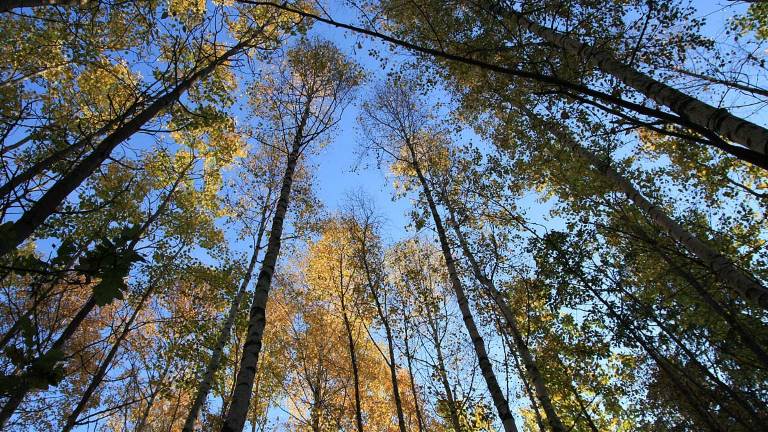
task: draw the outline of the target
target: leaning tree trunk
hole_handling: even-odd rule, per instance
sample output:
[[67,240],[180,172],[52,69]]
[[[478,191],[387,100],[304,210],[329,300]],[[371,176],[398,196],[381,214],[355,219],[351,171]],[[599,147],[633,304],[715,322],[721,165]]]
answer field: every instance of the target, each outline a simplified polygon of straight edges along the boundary
[[194,83],[206,77],[220,65],[239,53],[249,44],[248,40],[237,44],[203,68],[197,71],[181,82],[169,92],[157,99],[145,109],[130,120],[113,131],[97,145],[95,149],[60,179],[48,190],[27,210],[23,213],[19,219],[7,226],[0,227],[0,231],[4,238],[0,239],[0,256],[5,255],[31,236],[35,229],[39,227],[75,189],[105,161],[116,147],[141,129],[144,125],[155,117],[159,112],[175,103]]
[[[77,330],[90,313],[97,305],[95,294],[91,294],[87,300],[47,351],[32,361],[32,364],[36,363],[57,351],[61,350]],[[144,222],[127,246],[127,251],[133,251],[144,234],[149,228],[160,216],[165,210],[170,201],[173,194],[188,170],[193,166],[194,158],[185,168],[177,178],[169,192],[157,208]],[[2,429],[6,422],[13,414],[26,396],[33,389],[31,381],[20,376],[20,381],[17,385],[16,388],[12,390],[8,399],[0,412],[0,429]]]
[[631,201],[644,212],[652,223],[663,230],[711,269],[715,277],[735,291],[739,296],[764,308],[768,309],[768,289],[742,270],[737,267],[727,258],[703,242],[672,219],[660,207],[653,204],[638,191],[632,184],[609,164],[573,140],[568,138],[569,143],[575,152],[588,161],[606,178],[622,191],[627,197]]
[[457,272],[444,227],[428,183],[419,165],[412,143],[408,143],[408,147],[412,161],[412,166],[415,170],[428,204],[438,236],[449,277],[451,285],[457,298],[457,302],[461,311],[464,323],[472,342],[479,364],[484,379],[503,426],[505,432],[516,432],[517,428],[507,401],[495,375],[483,340],[473,318],[470,306]]
[[196,394],[188,413],[182,431],[187,432],[193,432],[195,423],[203,404],[207,398],[213,383],[214,376],[220,367],[223,359],[224,348],[229,340],[234,323],[240,309],[240,304],[250,282],[258,257],[265,225],[266,211],[268,205],[268,200],[263,204],[259,228],[254,248],[248,267],[237,292],[231,304],[215,345],[210,359],[199,383]]
[[501,312],[514,343],[517,352],[520,356],[528,376],[532,380],[534,389],[546,415],[547,421],[552,431],[557,432],[563,432],[567,430],[560,419],[555,410],[544,379],[532,354],[519,329],[516,318],[503,296],[498,290],[493,282],[485,275],[475,257],[470,249],[453,213],[453,209],[449,205],[449,223],[453,228],[463,253],[469,262],[474,276],[486,289],[491,298]]
[[432,314],[430,305],[427,305],[426,310],[427,319],[435,349],[437,364],[437,372],[444,390],[448,407],[450,419],[455,432],[462,432],[462,429],[458,413],[458,408],[449,381],[441,344],[441,339],[438,330],[436,319]]
[[144,304],[151,294],[154,286],[150,280],[150,285],[143,294],[133,312],[124,325],[122,331],[106,356],[101,362],[98,369],[92,378],[88,386],[83,392],[79,401],[76,406],[67,418],[65,424],[62,429],[62,432],[68,432],[76,426],[77,420],[95,391],[102,382],[108,371],[112,361],[116,355],[122,343],[128,335],[135,320],[142,309]]
[[521,28],[527,30],[551,44],[562,49],[568,53],[593,63],[602,71],[611,75],[620,81],[658,103],[667,107],[684,119],[737,143],[741,144],[762,155],[768,154],[768,129],[754,124],[731,114],[727,110],[716,108],[654,79],[649,76],[618,60],[607,50],[594,47],[529,20],[521,13],[493,2],[484,2],[486,8],[508,20],[512,28]]
[[425,427],[421,409],[419,402],[419,395],[417,388],[413,371],[412,359],[412,355],[409,343],[408,326],[408,317],[404,316],[403,324],[404,336],[404,348],[410,383],[412,395],[414,399],[414,404],[415,414],[417,419],[418,431],[423,432],[425,431]]
[[222,428],[222,432],[241,432],[244,426],[249,406],[266,321],[266,308],[273,275],[280,250],[284,221],[290,201],[290,197],[294,174],[302,146],[302,135],[309,116],[309,103],[303,114],[289,154],[273,219],[266,251],[254,291],[254,298],[250,310],[247,334],[243,347],[243,352],[237,377],[237,381],[230,406]]

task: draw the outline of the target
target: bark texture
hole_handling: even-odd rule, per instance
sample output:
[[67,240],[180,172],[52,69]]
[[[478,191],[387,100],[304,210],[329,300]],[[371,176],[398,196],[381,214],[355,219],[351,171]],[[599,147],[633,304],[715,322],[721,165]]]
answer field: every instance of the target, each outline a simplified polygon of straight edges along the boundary
[[592,63],[603,72],[607,73],[661,105],[665,106],[683,118],[694,124],[705,128],[731,141],[742,145],[762,155],[768,154],[768,129],[733,115],[724,109],[714,107],[656,80],[651,77],[616,59],[609,51],[594,47],[527,19],[523,14],[494,2],[484,2],[487,9],[509,21],[510,27],[524,29],[569,53]]

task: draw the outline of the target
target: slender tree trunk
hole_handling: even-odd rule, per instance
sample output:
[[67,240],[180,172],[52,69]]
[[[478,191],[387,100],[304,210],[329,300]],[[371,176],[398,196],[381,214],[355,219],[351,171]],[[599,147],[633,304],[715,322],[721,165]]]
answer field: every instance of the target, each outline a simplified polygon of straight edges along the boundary
[[462,429],[458,413],[458,408],[448,378],[447,370],[445,364],[445,360],[443,355],[440,336],[438,330],[436,319],[431,312],[431,307],[427,304],[426,311],[428,323],[430,328],[437,359],[437,371],[446,396],[446,400],[448,407],[450,419],[455,432],[462,432]]
[[266,307],[272,279],[280,249],[284,221],[289,204],[293,177],[302,146],[303,131],[309,118],[309,104],[307,104],[294,139],[293,145],[288,157],[287,164],[282,181],[281,189],[274,216],[268,242],[261,269],[255,286],[253,303],[250,310],[248,328],[246,339],[242,349],[243,353],[237,377],[237,382],[230,407],[221,432],[239,432],[243,429],[249,406],[258,359],[262,344],[262,339],[266,322]]
[[651,77],[616,59],[609,51],[594,47],[531,21],[522,14],[510,8],[506,8],[494,2],[487,1],[483,3],[487,9],[507,20],[512,28],[519,28],[527,30],[555,46],[559,47],[568,53],[595,64],[600,70],[613,76],[620,81],[658,103],[669,108],[681,117],[697,125],[705,128],[736,143],[743,145],[762,155],[768,154],[768,129],[754,124],[731,114],[726,109],[718,109],[654,79]]
[[661,248],[657,241],[653,239],[639,227],[635,229],[640,238],[651,246],[671,268],[676,273],[686,281],[710,308],[713,311],[720,316],[739,337],[747,348],[751,350],[764,368],[768,369],[768,354],[738,321],[734,315],[723,307],[706,289],[693,274],[677,265],[670,257],[668,253]]
[[156,100],[140,113],[116,129],[100,142],[93,151],[79,162],[76,166],[60,179],[11,225],[3,228],[3,237],[0,241],[0,257],[13,250],[33,233],[56,209],[67,197],[71,193],[105,161],[117,146],[139,131],[141,127],[151,120],[161,111],[170,106],[196,82],[206,77],[217,67],[242,51],[249,44],[247,39],[232,47],[221,56],[213,60],[205,67],[197,71],[181,82],[172,90]]
[[730,396],[744,411],[748,416],[753,418],[759,425],[763,420],[755,410],[755,408],[736,391],[728,385],[719,377],[698,360],[698,356],[687,347],[682,340],[673,333],[669,326],[660,320],[652,309],[641,302],[635,295],[619,285],[620,291],[629,298],[650,317],[651,321],[655,323],[662,332],[667,335],[670,339],[689,359],[691,364],[703,374],[713,381],[722,391]]
[[106,356],[101,362],[97,371],[92,378],[87,388],[84,390],[78,403],[68,417],[64,426],[61,432],[69,432],[76,424],[78,418],[85,408],[88,402],[105,377],[108,370],[122,343],[130,332],[133,323],[142,309],[144,304],[153,291],[154,286],[151,281],[131,315],[124,325],[122,331]]
[[685,229],[671,218],[659,207],[653,204],[640,193],[630,182],[607,163],[574,141],[569,139],[571,147],[581,156],[591,163],[600,173],[617,187],[639,208],[646,214],[652,223],[666,232],[675,240],[680,243],[690,252],[700,259],[705,265],[711,269],[716,277],[742,297],[768,310],[768,290],[752,277],[737,267],[727,258],[700,240],[692,233]]
[[[526,376],[525,372],[519,361],[518,355],[514,346],[508,339],[506,342],[508,346],[516,369],[522,380],[524,389],[528,398],[531,402],[531,406],[534,414],[539,431],[544,431],[545,429],[544,423],[539,405],[530,383],[530,378]],[[501,322],[496,323],[501,330],[502,327]]]
[[199,383],[195,398],[190,408],[183,427],[182,432],[193,432],[195,423],[201,409],[210,391],[215,374],[220,367],[223,359],[223,350],[229,340],[234,323],[240,309],[240,304],[250,282],[258,257],[265,228],[269,197],[268,193],[266,201],[262,207],[261,218],[253,252],[247,269],[237,293],[232,302],[215,345],[210,359]]
[[390,360],[389,363],[390,375],[393,388],[392,389],[394,399],[398,418],[398,424],[400,432],[407,432],[405,418],[403,411],[402,402],[400,395],[398,378],[397,377],[397,365],[395,358],[394,344],[392,331],[388,321],[384,321],[385,332],[387,340]]
[[392,386],[393,396],[396,408],[396,412],[398,419],[398,425],[400,432],[406,432],[406,426],[399,389],[399,385],[397,377],[397,365],[395,359],[394,344],[392,330],[390,324],[389,318],[379,297],[379,291],[377,288],[377,283],[374,279],[368,258],[369,253],[367,245],[366,231],[358,241],[360,242],[361,254],[360,260],[362,261],[368,286],[374,301],[379,318],[384,326],[388,347],[389,359],[388,364]]
[[408,317],[404,316],[404,345],[406,361],[409,377],[412,395],[414,399],[414,407],[417,420],[418,430],[420,432],[424,432],[425,430],[424,420],[419,402],[419,393],[417,388],[413,371],[412,359],[412,355],[409,343],[409,338],[408,331],[409,321]]
[[452,226],[464,255],[468,261],[475,277],[486,289],[489,295],[501,312],[513,340],[516,352],[520,355],[527,374],[533,383],[533,387],[545,413],[551,430],[555,432],[565,432],[566,429],[556,412],[553,405],[543,377],[534,358],[519,329],[515,315],[493,282],[484,273],[469,247],[463,234],[457,222],[452,208],[446,201],[449,211],[449,225]]
[[482,374],[503,426],[505,432],[516,432],[517,428],[509,406],[493,370],[483,339],[476,326],[466,294],[459,278],[446,233],[429,185],[419,165],[413,144],[409,142],[408,147],[412,160],[412,164],[425,195],[435,226],[451,284],[457,299],[458,304],[462,314],[464,323],[473,345]]
[[90,0],[5,0],[4,4],[0,6],[0,12],[8,12],[16,9],[25,8],[36,8],[48,6],[84,6],[88,4]]
[[[96,296],[92,293],[87,300],[47,351],[32,362],[33,364],[50,355],[63,349],[65,345],[74,334],[93,309],[97,306]],[[185,176],[187,171],[191,168],[194,163],[194,158],[185,168],[177,178],[169,192],[157,208],[144,222],[128,245],[126,250],[133,251],[144,234],[166,209],[174,193]],[[0,430],[5,424],[22,402],[25,396],[32,390],[32,386],[30,382],[22,376],[18,385],[13,391],[0,412]]]
[[362,432],[364,431],[363,427],[360,384],[360,379],[355,345],[351,325],[347,313],[344,300],[344,293],[341,294],[342,316],[344,325],[347,336],[348,347],[353,375],[355,406],[355,416],[357,431]]
[[135,431],[139,432],[143,432],[150,414],[152,408],[155,402],[156,398],[159,393],[165,379],[170,369],[171,365],[171,361],[168,361],[163,370],[160,376],[156,387],[152,392],[145,408],[140,419],[137,423]]

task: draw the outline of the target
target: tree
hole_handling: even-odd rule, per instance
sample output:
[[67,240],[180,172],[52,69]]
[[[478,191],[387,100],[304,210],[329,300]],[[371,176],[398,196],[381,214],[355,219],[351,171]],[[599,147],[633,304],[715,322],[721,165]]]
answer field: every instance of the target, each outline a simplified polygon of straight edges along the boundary
[[280,249],[284,220],[288,207],[294,172],[300,156],[310,144],[323,137],[336,123],[338,113],[349,101],[352,91],[362,77],[357,66],[346,61],[340,53],[331,44],[320,42],[309,42],[291,51],[288,61],[280,71],[258,90],[257,96],[265,98],[266,120],[274,126],[269,139],[287,153],[287,158],[280,191],[277,201],[264,258],[255,289],[255,295],[250,311],[247,337],[243,345],[243,354],[232,402],[222,431],[234,431],[242,429],[249,404],[265,323],[265,314],[270,285]]

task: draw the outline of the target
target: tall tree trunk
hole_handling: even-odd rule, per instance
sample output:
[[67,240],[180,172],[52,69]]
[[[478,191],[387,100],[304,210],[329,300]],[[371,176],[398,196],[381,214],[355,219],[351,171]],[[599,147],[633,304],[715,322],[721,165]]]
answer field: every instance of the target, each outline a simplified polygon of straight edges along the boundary
[[302,146],[303,132],[310,115],[309,108],[310,104],[307,104],[295,136],[288,158],[276,207],[266,251],[254,291],[254,298],[250,309],[247,335],[242,349],[243,353],[237,377],[237,382],[230,407],[221,432],[239,432],[243,429],[249,406],[258,359],[262,344],[262,339],[266,322],[266,309],[272,278],[280,251],[283,226],[289,203],[294,174]]
[[419,392],[418,392],[413,371],[412,358],[412,354],[409,343],[409,337],[408,333],[409,321],[408,317],[404,316],[403,329],[404,327],[404,348],[410,383],[412,395],[414,399],[414,404],[415,414],[417,419],[418,431],[423,432],[426,430],[422,413],[419,403]]
[[239,43],[228,50],[221,56],[214,59],[205,67],[195,72],[181,82],[169,92],[158,98],[144,110],[113,131],[97,145],[95,149],[49,189],[27,210],[23,213],[19,219],[9,225],[2,228],[3,237],[0,241],[0,257],[13,250],[31,235],[57,208],[67,197],[71,193],[105,161],[116,147],[141,129],[144,125],[155,117],[159,112],[175,103],[195,82],[206,77],[217,67],[242,51],[249,44],[248,39]]
[[576,153],[588,161],[607,179],[623,192],[627,197],[631,201],[646,214],[652,223],[667,233],[710,268],[716,277],[742,297],[768,310],[768,290],[752,277],[737,267],[727,258],[700,240],[692,233],[685,229],[666,214],[660,207],[653,204],[647,199],[624,177],[608,164],[573,140],[568,138],[571,146]]
[[[97,304],[95,295],[91,294],[88,299],[81,307],[59,336],[44,354],[33,360],[32,364],[36,363],[63,348]],[[169,192],[151,215],[144,222],[127,246],[127,251],[133,251],[144,234],[166,209],[173,195],[188,171],[195,162],[193,158],[177,178]],[[11,394],[0,412],[0,430],[4,425],[13,414],[26,396],[33,388],[28,379],[20,376],[20,382]]]
[[343,291],[341,295],[342,317],[347,337],[347,341],[350,358],[350,363],[352,368],[355,404],[355,416],[357,431],[360,432],[364,432],[363,426],[361,401],[360,380],[357,356],[351,324],[346,310],[344,298],[344,294]]
[[65,424],[62,429],[62,432],[68,432],[74,428],[81,413],[82,413],[93,394],[101,383],[107,372],[122,343],[128,335],[134,322],[153,290],[154,284],[150,280],[150,284],[141,297],[133,312],[125,323],[121,332],[108,353],[101,362],[98,369],[92,378],[88,386],[83,392],[79,401],[76,406],[67,418]]
[[485,275],[470,248],[457,222],[453,209],[446,199],[445,201],[449,212],[449,222],[457,238],[464,255],[470,263],[470,267],[476,279],[485,287],[488,294],[501,312],[515,346],[515,351],[520,355],[527,374],[533,383],[533,387],[546,415],[547,421],[552,431],[557,432],[565,432],[566,429],[555,410],[544,379],[532,354],[519,329],[516,318],[503,296],[498,290],[492,280]]
[[367,228],[358,240],[360,242],[361,254],[360,261],[361,259],[364,269],[367,283],[375,304],[378,316],[384,326],[388,347],[389,360],[388,364],[392,386],[393,396],[396,408],[396,412],[398,419],[398,425],[400,432],[406,432],[406,426],[399,389],[399,385],[397,375],[397,365],[395,359],[394,345],[393,336],[388,314],[384,309],[382,302],[379,297],[379,291],[370,266],[369,257],[369,252],[367,244]]
[[455,432],[462,432],[462,429],[458,413],[458,409],[448,377],[445,361],[442,349],[441,341],[435,316],[433,316],[431,307],[427,305],[426,310],[427,320],[429,325],[437,359],[437,372],[444,390],[448,407],[451,423]]
[[667,107],[684,119],[707,129],[736,143],[743,145],[764,156],[768,153],[768,129],[754,124],[731,114],[727,110],[716,108],[652,78],[649,76],[618,60],[607,50],[594,47],[529,20],[523,14],[494,2],[485,1],[484,4],[487,9],[507,20],[511,27],[527,30],[551,44],[562,49],[568,53],[596,65],[600,70],[611,75],[620,81],[658,103]]
[[438,236],[442,252],[447,269],[451,285],[457,298],[457,302],[461,311],[464,323],[473,345],[479,364],[484,379],[503,426],[505,432],[516,432],[517,428],[507,401],[495,375],[482,337],[474,321],[469,303],[459,278],[446,233],[429,185],[421,169],[412,142],[407,144],[417,177],[421,185],[429,207]]
[[201,409],[212,387],[214,376],[220,367],[223,359],[223,350],[230,338],[232,329],[240,308],[240,304],[250,282],[257,261],[266,224],[267,211],[269,204],[269,193],[262,207],[261,218],[251,258],[248,267],[230,307],[216,342],[213,352],[200,381],[192,404],[187,415],[182,432],[193,432],[195,423]]

